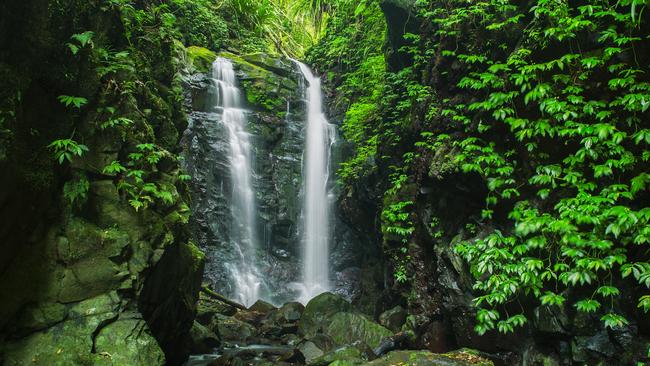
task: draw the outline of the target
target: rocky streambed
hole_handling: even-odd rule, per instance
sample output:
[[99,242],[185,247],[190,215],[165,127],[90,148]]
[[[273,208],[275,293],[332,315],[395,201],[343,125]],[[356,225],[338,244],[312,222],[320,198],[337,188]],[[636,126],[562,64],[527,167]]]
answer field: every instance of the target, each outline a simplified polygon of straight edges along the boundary
[[309,365],[318,366],[401,365],[424,366],[442,365],[451,366],[482,365],[486,366],[494,364],[473,350],[465,349],[443,354],[437,354],[426,351],[409,349],[414,336],[412,321],[401,307],[396,307],[382,314],[377,322],[356,310],[343,297],[330,293],[324,293],[314,298],[305,306],[297,302],[289,302],[278,308],[261,300],[248,308],[228,300],[204,285],[198,305],[198,314],[191,331],[192,350],[193,354],[185,366],[224,366]]

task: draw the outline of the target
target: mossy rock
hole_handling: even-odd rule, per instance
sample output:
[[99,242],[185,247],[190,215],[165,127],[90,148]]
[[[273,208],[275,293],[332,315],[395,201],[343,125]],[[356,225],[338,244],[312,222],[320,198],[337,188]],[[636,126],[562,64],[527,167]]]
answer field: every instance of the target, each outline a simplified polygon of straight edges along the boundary
[[373,348],[378,347],[383,338],[392,336],[393,332],[386,328],[368,319],[363,315],[354,313],[342,312],[333,316],[330,323],[325,331],[338,345],[350,344],[357,341],[361,341]]
[[241,56],[226,52],[221,52],[219,56],[229,59],[235,64],[237,70],[242,74],[240,78],[241,86],[245,93],[248,104],[255,109],[269,113],[277,118],[282,119],[286,114],[286,110],[287,102],[296,97],[296,90],[298,90],[297,76],[292,78],[293,69],[291,64],[288,60],[275,57],[262,56],[258,54],[247,55]]
[[216,333],[218,333],[224,341],[229,341],[245,343],[249,340],[257,335],[257,329],[252,325],[232,317],[217,314],[213,318],[213,320],[207,329],[216,329]]
[[95,340],[95,349],[98,354],[110,359],[111,364],[115,365],[152,366],[165,364],[165,357],[156,340],[151,334],[145,321],[141,319],[131,319],[126,318],[118,320],[101,329]]
[[213,63],[217,57],[216,53],[213,52],[206,48],[197,46],[190,46],[186,48],[189,63],[195,70],[200,72],[207,73],[211,68]]
[[[109,323],[117,318],[121,303],[119,297],[114,291],[78,303],[69,307],[66,319],[43,331],[34,333],[18,341],[0,347],[0,352],[4,357],[6,366],[32,365],[145,365],[142,363],[114,363],[111,359],[97,353],[93,353],[93,340],[92,335],[105,324]],[[113,352],[119,357],[121,353],[126,352],[126,349],[117,349]],[[134,341],[132,348],[141,347],[138,342]],[[134,356],[127,354],[126,359]],[[122,339],[128,334],[121,334]],[[54,309],[55,314],[60,310]],[[163,365],[161,363],[150,365]]]
[[368,361],[367,359],[361,350],[354,346],[345,346],[336,349],[322,356],[316,358],[309,362],[308,360],[308,365],[313,366],[328,366],[334,363],[348,365],[360,365]]
[[382,357],[371,362],[363,364],[369,366],[392,366],[396,365],[413,366],[494,366],[492,362],[476,355],[475,353],[468,350],[462,350],[444,354],[435,354],[428,351],[393,351]]
[[341,296],[326,292],[315,297],[307,304],[299,322],[299,331],[304,335],[308,337],[315,335],[323,326],[329,324],[329,320],[335,313],[351,311],[353,306]]
[[195,321],[192,326],[190,330],[190,337],[191,341],[190,352],[194,354],[204,354],[211,353],[214,349],[220,345],[220,341],[219,336],[212,331],[206,327]]

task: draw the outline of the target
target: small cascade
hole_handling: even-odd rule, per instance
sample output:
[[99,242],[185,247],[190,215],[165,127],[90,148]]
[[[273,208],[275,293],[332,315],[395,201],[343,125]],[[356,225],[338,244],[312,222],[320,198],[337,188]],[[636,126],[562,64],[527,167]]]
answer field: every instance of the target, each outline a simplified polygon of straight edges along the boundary
[[323,111],[322,104],[322,95],[320,79],[314,75],[308,66],[300,62],[294,60],[304,77],[306,83],[305,94],[307,109],[305,147],[303,158],[303,190],[304,198],[302,220],[303,240],[303,250],[302,254],[303,266],[300,301],[305,303],[319,294],[330,290],[329,270],[330,206],[330,200],[328,196],[328,187],[331,144],[334,142],[334,132]]
[[238,261],[226,264],[233,278],[235,289],[234,298],[248,307],[259,299],[263,283],[256,264],[256,254],[258,247],[255,195],[253,188],[253,179],[250,135],[246,132],[247,112],[243,109],[242,94],[237,85],[233,64],[228,60],[219,56],[212,65],[213,88],[211,104],[216,112],[221,114],[221,121],[227,129],[230,149],[230,154],[229,158],[232,189],[231,203],[232,225],[230,235]]

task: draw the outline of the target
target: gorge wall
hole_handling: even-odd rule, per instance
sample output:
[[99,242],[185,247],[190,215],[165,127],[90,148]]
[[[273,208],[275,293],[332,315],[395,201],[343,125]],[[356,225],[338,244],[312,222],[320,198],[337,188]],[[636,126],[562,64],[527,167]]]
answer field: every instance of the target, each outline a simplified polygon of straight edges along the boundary
[[[531,48],[533,61],[544,65],[573,47],[589,44],[591,57],[600,53],[591,36],[582,34],[574,44],[563,39],[537,43],[532,41],[556,20],[560,13],[532,13],[533,3],[499,6],[440,1],[427,2],[386,0],[376,3],[339,9],[339,22],[332,23],[322,42],[307,55],[318,72],[328,76],[331,111],[340,115],[347,138],[354,143],[355,154],[345,163],[341,178],[345,192],[339,202],[347,218],[364,227],[375,227],[372,233],[381,243],[387,269],[387,288],[381,296],[387,302],[406,306],[413,318],[417,342],[411,346],[443,351],[465,346],[492,353],[495,360],[507,365],[630,364],[647,356],[648,318],[632,298],[644,285],[622,280],[614,281],[622,293],[611,300],[611,306],[629,320],[629,324],[612,327],[601,322],[604,311],[588,313],[568,304],[589,291],[585,289],[565,288],[560,293],[570,301],[557,307],[535,298],[527,289],[514,303],[498,308],[499,314],[524,312],[528,323],[512,332],[483,331],[475,300],[495,301],[478,288],[500,277],[484,267],[478,275],[476,261],[470,266],[457,248],[468,248],[494,233],[518,233],[512,223],[521,217],[507,213],[518,199],[528,198],[537,190],[534,179],[518,181],[522,196],[508,196],[495,205],[499,179],[482,171],[499,154],[519,157],[502,179],[533,173],[541,165],[554,163],[571,154],[570,142],[530,139],[546,149],[539,156],[525,151],[520,142],[526,135],[514,135],[506,123],[497,122],[500,109],[511,107],[509,103],[491,105],[511,84],[499,84],[503,74],[489,73],[504,65],[516,64],[518,50]],[[471,141],[478,145],[485,139],[491,143],[483,151],[496,151],[474,169],[459,162],[459,158],[473,156]],[[514,98],[514,114],[535,113],[528,102]],[[543,196],[531,199],[538,215],[553,206]],[[496,249],[510,250],[504,242],[472,252],[475,258]],[[631,207],[647,207],[647,194],[640,194],[638,200],[625,203]],[[605,86],[597,79],[576,85],[597,88]],[[572,5],[562,3],[563,16],[574,16]],[[523,277],[522,273],[506,272],[504,280]],[[568,64],[557,65],[556,73],[567,72]],[[636,174],[648,166],[637,159]],[[630,256],[640,260],[636,249],[628,246]],[[617,62],[627,62],[629,54],[619,56]],[[486,104],[493,115],[480,113]],[[473,65],[488,61],[485,70]],[[647,57],[647,53],[635,53],[637,57]],[[487,88],[494,94],[480,94]],[[376,34],[386,34],[378,42]]]
[[[142,24],[158,24],[157,18],[142,9],[85,1],[60,2],[35,0],[0,4],[0,72],[3,82],[0,117],[3,125],[0,194],[0,298],[0,365],[102,364],[153,365],[181,363],[188,354],[187,337],[193,318],[203,271],[204,256],[188,239],[186,193],[174,153],[186,121],[183,115],[177,76],[182,67],[178,60],[183,51],[171,36],[154,27],[143,31]],[[53,148],[47,145],[57,138],[73,146],[89,146],[82,159],[53,159]],[[127,156],[145,150],[156,156],[149,162],[137,162]],[[145,187],[127,176],[126,165],[148,183],[149,194],[139,190]],[[76,96],[77,107],[68,108],[58,101],[60,95]],[[149,209],[136,211],[132,199],[148,201]],[[135,184],[129,194],[121,183]],[[139,18],[140,24],[133,21],[134,14],[152,16]],[[105,168],[113,163],[114,170]]]

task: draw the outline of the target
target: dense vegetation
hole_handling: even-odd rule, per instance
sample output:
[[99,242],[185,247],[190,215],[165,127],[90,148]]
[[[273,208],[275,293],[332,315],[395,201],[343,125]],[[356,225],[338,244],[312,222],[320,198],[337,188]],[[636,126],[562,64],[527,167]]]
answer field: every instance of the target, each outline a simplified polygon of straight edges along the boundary
[[[455,248],[469,262],[475,281],[478,334],[494,329],[507,333],[527,323],[532,298],[544,305],[563,306],[566,302],[582,313],[596,313],[608,328],[617,328],[628,324],[625,314],[650,311],[650,264],[648,260],[650,209],[648,205],[648,168],[650,135],[647,124],[649,103],[647,19],[642,1],[613,2],[589,1],[578,4],[555,1],[515,3],[500,1],[470,3],[451,1],[418,1],[414,9],[420,22],[415,32],[404,34],[405,44],[399,51],[407,67],[395,67],[385,75],[383,57],[372,29],[379,10],[376,4],[356,11],[353,18],[342,18],[343,26],[329,28],[323,42],[311,54],[315,62],[326,69],[339,70],[341,96],[353,101],[347,108],[344,125],[346,137],[357,144],[357,154],[339,171],[345,187],[352,191],[361,175],[373,175],[373,165],[389,169],[381,216],[384,239],[402,244],[393,245],[396,282],[407,282],[414,274],[408,272],[409,245],[416,237],[417,186],[432,169],[451,170],[481,177],[487,189],[483,210],[466,223],[467,239]],[[430,222],[434,239],[444,236],[436,216]],[[442,153],[448,162],[442,168],[431,165]],[[349,50],[338,59],[339,48]],[[371,158],[381,162],[368,164]]]

